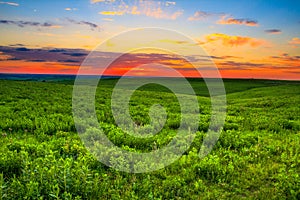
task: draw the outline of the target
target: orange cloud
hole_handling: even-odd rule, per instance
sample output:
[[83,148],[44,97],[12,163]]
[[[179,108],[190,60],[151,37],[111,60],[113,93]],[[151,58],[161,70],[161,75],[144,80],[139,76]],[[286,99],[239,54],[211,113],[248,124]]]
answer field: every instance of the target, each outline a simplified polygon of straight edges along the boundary
[[289,68],[294,67],[300,70],[300,56],[292,56],[287,53],[284,53],[278,56],[271,56],[268,60],[270,63],[275,64],[284,68]]
[[14,58],[10,55],[8,55],[3,52],[0,51],[0,61],[4,61]]
[[99,14],[104,15],[112,15],[110,16],[117,15],[122,15],[126,12],[122,11],[101,11],[103,12],[99,12]]
[[212,42],[221,41],[224,46],[231,46],[229,47],[236,46],[249,45],[252,47],[256,47],[261,45],[265,43],[265,41],[258,39],[249,37],[237,36],[232,36],[220,33],[215,33],[208,35],[205,37],[206,41],[206,43]]
[[238,25],[255,26],[258,26],[258,22],[254,20],[244,19],[240,19],[230,18],[226,19],[226,16],[224,16],[216,23],[220,24],[229,25],[233,24]]
[[300,38],[294,37],[296,38],[291,38],[293,39],[288,42],[288,43],[292,45],[294,45],[296,46],[294,47],[298,47],[295,45],[298,45],[300,45]]

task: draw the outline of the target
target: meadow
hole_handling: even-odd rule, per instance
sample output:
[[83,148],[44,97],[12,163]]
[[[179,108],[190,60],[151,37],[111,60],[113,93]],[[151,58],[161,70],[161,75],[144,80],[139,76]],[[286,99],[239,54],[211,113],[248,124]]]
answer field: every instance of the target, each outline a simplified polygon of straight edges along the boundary
[[[225,79],[224,83],[227,95],[227,117],[220,138],[210,153],[203,159],[198,158],[198,154],[205,134],[208,130],[210,121],[210,100],[208,91],[202,79],[189,79],[197,95],[200,111],[198,130],[192,144],[182,157],[169,166],[154,172],[136,174],[117,171],[99,162],[85,147],[77,134],[72,113],[72,99],[73,81],[32,81],[0,80],[0,199],[165,199],[300,199],[300,81],[244,80]],[[134,92],[130,102],[130,112],[134,121],[141,126],[150,124],[148,112],[153,103],[159,103],[166,107],[168,118],[161,132],[150,138],[142,139],[124,134],[115,124],[110,107],[110,98],[116,79],[108,79],[101,82],[102,86],[96,93],[96,114],[108,138],[116,145],[127,150],[137,152],[149,152],[166,145],[171,141],[180,123],[180,108],[173,93],[167,89],[156,85],[147,85]]]

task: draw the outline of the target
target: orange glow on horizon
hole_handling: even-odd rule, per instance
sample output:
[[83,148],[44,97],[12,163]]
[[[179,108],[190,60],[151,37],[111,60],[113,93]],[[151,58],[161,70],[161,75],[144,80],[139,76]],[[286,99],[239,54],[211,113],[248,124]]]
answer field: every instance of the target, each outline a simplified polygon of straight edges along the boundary
[[[10,73],[33,74],[65,74],[76,75],[78,71],[79,66],[56,62],[40,62],[18,61],[0,61],[0,67],[1,73]],[[219,72],[222,78],[240,78],[263,79],[273,79],[300,80],[300,75],[299,71],[294,71],[290,70],[290,71],[282,69],[249,69],[245,70],[241,69],[221,69],[219,66]],[[134,68],[142,64],[140,63],[136,63],[132,65],[124,65],[120,63],[116,63],[108,68],[103,75],[112,76],[122,76],[130,70],[132,70],[131,76],[152,76],[177,77],[171,73],[167,71],[161,70],[160,68],[154,69],[150,71],[143,71],[140,69],[135,71]],[[198,72],[189,64],[185,63],[182,68],[172,67],[175,69],[185,77],[201,77]],[[87,71],[86,75],[94,75],[93,70]],[[165,60],[159,63],[161,64],[165,64]]]

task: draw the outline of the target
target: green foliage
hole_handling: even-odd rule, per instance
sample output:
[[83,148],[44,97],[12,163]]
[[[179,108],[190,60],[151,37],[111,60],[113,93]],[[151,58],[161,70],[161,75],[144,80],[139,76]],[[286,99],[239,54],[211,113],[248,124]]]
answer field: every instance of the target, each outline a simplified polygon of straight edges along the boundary
[[[300,89],[299,82],[239,80],[225,80],[228,104],[226,121],[221,135],[212,152],[201,160],[198,154],[210,122],[210,103],[208,92],[203,80],[189,79],[198,96],[200,111],[198,130],[190,148],[182,157],[172,164],[158,171],[150,173],[134,174],[119,172],[97,161],[95,157],[88,152],[77,135],[72,115],[72,85],[67,83],[18,81],[0,81],[0,199],[192,199],[300,199],[300,106]],[[130,101],[130,112],[137,127],[144,126],[143,133],[150,133],[163,122],[159,120],[151,124],[149,110],[153,104],[161,104],[166,110],[168,116],[166,123],[160,132],[148,138],[137,138],[123,131],[115,125],[110,106],[110,96],[116,79],[102,81],[102,87],[96,91],[96,114],[106,135],[114,144],[126,150],[136,152],[149,152],[164,147],[174,138],[181,119],[180,108],[175,96],[169,90],[149,84],[136,91]],[[99,136],[97,129],[89,128],[86,136],[91,141],[96,141]],[[111,160],[112,163],[131,164],[121,158]],[[139,162],[135,167],[148,167]],[[84,129],[85,121],[78,128]]]

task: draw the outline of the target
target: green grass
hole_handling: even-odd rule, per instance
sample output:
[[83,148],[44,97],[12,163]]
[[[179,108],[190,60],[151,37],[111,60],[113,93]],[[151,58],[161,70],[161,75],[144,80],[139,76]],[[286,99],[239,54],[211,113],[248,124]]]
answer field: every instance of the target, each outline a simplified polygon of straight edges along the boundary
[[[0,80],[0,199],[300,199],[300,93],[299,82],[255,80],[223,80],[227,93],[227,118],[220,138],[210,154],[201,160],[198,156],[203,137],[208,128],[210,116],[210,104],[209,95],[204,82],[200,80],[189,79],[198,96],[201,116],[196,137],[188,151],[178,160],[165,168],[151,173],[131,174],[114,170],[97,161],[84,147],[76,131],[72,115],[72,82],[48,83],[40,82]],[[174,95],[165,89],[148,85],[135,92],[130,102],[130,110],[133,120],[141,125],[149,124],[148,110],[153,103],[160,103],[165,106],[169,117],[163,130],[152,138],[142,139],[127,135],[114,125],[114,121],[110,109],[110,95],[116,80],[112,79],[101,82],[103,87],[97,90],[96,101],[97,117],[101,122],[108,137],[118,146],[137,152],[149,152],[156,148],[160,148],[169,143],[180,123],[180,108]]]

